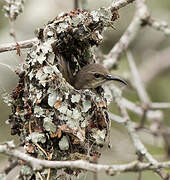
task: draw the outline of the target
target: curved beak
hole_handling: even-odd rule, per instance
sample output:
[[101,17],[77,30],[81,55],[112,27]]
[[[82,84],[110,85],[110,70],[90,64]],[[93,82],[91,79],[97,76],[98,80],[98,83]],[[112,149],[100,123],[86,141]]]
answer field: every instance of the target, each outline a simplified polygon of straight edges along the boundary
[[106,78],[106,80],[111,80],[118,81],[126,85],[128,85],[128,83],[122,79],[120,77],[111,75],[107,75]]

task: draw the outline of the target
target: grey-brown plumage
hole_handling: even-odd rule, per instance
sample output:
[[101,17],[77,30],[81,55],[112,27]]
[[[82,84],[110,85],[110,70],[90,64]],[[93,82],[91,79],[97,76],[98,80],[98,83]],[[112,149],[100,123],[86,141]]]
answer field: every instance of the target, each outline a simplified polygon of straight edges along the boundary
[[100,64],[90,64],[85,66],[75,75],[73,82],[73,86],[77,89],[87,89],[98,88],[96,87],[100,86],[106,82],[112,80],[118,81],[126,85],[128,84],[125,81],[118,77],[110,74],[108,70],[103,66]]

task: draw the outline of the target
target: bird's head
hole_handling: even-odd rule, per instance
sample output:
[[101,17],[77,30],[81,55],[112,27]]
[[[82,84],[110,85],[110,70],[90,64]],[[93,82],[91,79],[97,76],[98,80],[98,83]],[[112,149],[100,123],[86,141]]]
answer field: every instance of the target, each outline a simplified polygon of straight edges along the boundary
[[84,66],[76,75],[74,79],[74,87],[77,89],[87,89],[98,88],[96,87],[100,86],[106,82],[111,81],[111,80],[118,81],[126,85],[127,85],[126,81],[122,80],[121,78],[110,74],[108,70],[103,66],[100,64],[90,64],[85,66]]

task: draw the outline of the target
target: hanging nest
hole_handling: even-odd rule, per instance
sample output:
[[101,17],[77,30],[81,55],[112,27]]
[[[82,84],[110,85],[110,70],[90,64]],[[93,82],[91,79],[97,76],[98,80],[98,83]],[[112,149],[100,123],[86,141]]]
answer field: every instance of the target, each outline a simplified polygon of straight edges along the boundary
[[[11,104],[12,112],[10,116],[11,134],[14,135],[18,134],[21,142],[27,153],[37,158],[52,160],[75,160],[79,159],[92,160],[100,156],[98,148],[103,146],[106,142],[108,138],[110,123],[107,112],[107,101],[104,95],[104,90],[100,87],[93,91],[89,90],[76,90],[72,85],[71,79],[65,76],[63,62],[68,65],[73,76],[84,66],[90,63],[96,63],[92,49],[93,46],[97,46],[101,43],[103,38],[101,34],[104,28],[112,25],[112,21],[115,20],[115,13],[103,8],[96,11],[88,12],[78,10],[60,15],[50,22],[43,28],[38,30],[37,34],[38,40],[30,50],[23,66],[23,71],[18,73],[19,81],[16,87],[11,94]],[[21,168],[21,177],[29,178],[38,176],[26,165]],[[80,170],[64,168],[65,174],[78,175]],[[57,169],[52,169],[50,178],[55,179],[62,170]],[[46,169],[40,171],[42,177],[46,177],[48,172]]]

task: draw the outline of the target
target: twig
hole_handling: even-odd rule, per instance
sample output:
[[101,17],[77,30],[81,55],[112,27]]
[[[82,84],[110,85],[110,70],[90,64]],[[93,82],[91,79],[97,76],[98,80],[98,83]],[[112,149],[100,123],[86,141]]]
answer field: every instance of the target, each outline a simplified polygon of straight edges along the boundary
[[163,32],[165,35],[170,35],[170,28],[168,27],[168,23],[164,21],[160,22],[150,17],[151,18],[149,18],[146,20],[148,25],[150,26],[156,30]]
[[118,99],[115,99],[116,102],[120,110],[120,112],[123,118],[127,120],[124,123],[124,124],[128,131],[132,139],[134,145],[137,151],[137,153],[138,153],[146,158],[150,163],[155,164],[158,162],[152,157],[150,153],[148,153],[147,149],[145,147],[139,139],[139,138],[135,131],[135,128],[134,128],[132,123],[125,108],[122,104]]
[[[120,110],[120,112],[123,118],[125,119],[124,124],[124,125],[128,131],[129,134],[131,138],[136,149],[136,153],[138,157],[139,160],[144,158],[142,157],[144,157],[148,160],[150,164],[155,165],[159,164],[157,163],[159,162],[155,159],[153,157],[147,150],[143,144],[140,140],[137,134],[134,126],[132,121],[131,120],[123,103],[121,103],[121,96],[117,96],[117,94],[113,93],[113,91],[111,88],[112,95],[115,100],[116,103]],[[163,177],[162,174],[165,174],[165,176],[169,177],[169,174],[168,174],[161,170],[158,169],[154,171],[157,172],[158,176],[159,174],[161,178]]]
[[41,180],[43,180],[42,176],[41,176],[40,172],[37,172],[38,175]]
[[[119,61],[124,50],[126,50],[137,35],[142,26],[142,25],[145,21],[145,25],[147,23],[152,27],[157,30],[164,32],[164,34],[169,35],[170,33],[170,28],[168,28],[167,23],[163,23],[153,20],[150,16],[149,10],[148,9],[145,3],[145,0],[136,0],[136,7],[137,9],[135,14],[130,24],[120,39],[114,46],[106,57],[103,63],[106,68],[110,69],[113,67],[118,65],[118,61]],[[115,10],[120,8],[127,4],[125,3],[130,3],[134,1],[130,0],[125,0],[127,1],[121,0],[123,1],[113,2],[111,8],[114,10]]]
[[24,61],[21,55],[20,47],[17,41],[15,30],[14,25],[14,20],[10,20],[10,27],[11,25],[10,31],[10,35],[13,37],[14,41],[16,44],[17,55],[19,56],[19,60],[21,64],[23,61]]
[[[170,47],[167,48],[162,50],[157,53],[156,51],[153,56],[146,58],[140,66],[139,71],[141,77],[143,82],[144,82],[145,86],[148,86],[151,80],[154,78],[163,71],[169,68],[170,66]],[[151,71],[151,68],[155,70],[153,71]]]
[[127,57],[131,71],[133,79],[133,85],[134,85],[136,89],[138,94],[141,101],[146,104],[150,104],[150,99],[143,85],[139,74],[137,68],[133,57],[131,52],[129,51],[127,51]]
[[134,15],[134,17],[130,24],[124,33],[121,37],[120,39],[114,46],[106,57],[106,58],[103,62],[104,66],[109,69],[113,68],[112,67],[117,65],[118,61],[121,57],[122,52],[127,49],[129,45],[134,39],[138,33],[138,32],[140,28],[140,18],[138,16]]
[[74,10],[78,9],[79,7],[79,0],[74,0]]
[[150,106],[151,109],[169,109],[170,107],[170,102],[162,102],[158,103],[154,102],[155,103],[151,103]]
[[[40,149],[38,150],[41,150],[43,152],[48,159],[49,161],[51,159],[50,156],[48,156],[47,152],[36,142],[33,143]],[[29,121],[29,130],[30,136],[32,134],[31,121]],[[48,169],[47,180],[51,179],[50,178],[50,173],[51,171],[49,167]],[[39,177],[40,175],[42,179],[42,177],[40,173],[39,172]]]
[[4,0],[4,4],[5,3],[3,7],[4,13],[5,11],[5,16],[8,17],[10,24],[10,35],[13,39],[15,43],[17,51],[17,55],[19,56],[19,59],[21,63],[23,62],[23,58],[22,58],[19,45],[18,46],[15,30],[14,25],[17,18],[23,11],[24,7],[24,0],[19,1],[15,1],[15,0],[14,1]]
[[133,83],[132,83],[135,87],[137,91],[139,97],[141,101],[141,102],[145,103],[142,105],[146,108],[143,108],[143,113],[142,118],[141,118],[139,127],[136,128],[140,128],[144,127],[146,120],[146,115],[149,108],[150,102],[151,102],[149,97],[143,85],[138,71],[136,66],[135,61],[131,52],[129,51],[127,51],[127,57],[131,71],[132,75]]
[[156,171],[156,173],[164,180],[169,180],[170,179],[170,175],[167,173],[161,170]]
[[120,39],[111,50],[104,61],[104,66],[108,68],[109,69],[111,69],[111,67],[116,66],[121,57],[123,51],[127,49],[129,45],[134,39],[138,33],[141,27],[141,23],[142,19],[147,19],[149,15],[148,11],[147,6],[141,6],[141,2],[139,1],[142,1],[143,4],[145,1],[145,0],[136,0],[136,5],[137,9],[133,18],[130,24],[124,33],[121,37]]
[[111,7],[109,7],[112,11],[117,10],[135,1],[136,0],[120,0],[118,1],[113,1],[111,5]]
[[121,117],[112,113],[109,113],[109,118],[119,123],[124,123],[125,119],[124,119]]
[[142,172],[139,172],[138,175],[138,179],[136,180],[141,180],[142,178]]
[[5,67],[9,69],[10,71],[15,72],[15,68],[14,68],[11,66],[7,64],[3,63],[0,62],[0,65]]
[[13,160],[15,161],[12,161],[8,167],[3,170],[3,171],[6,175],[18,165],[18,160]]
[[[30,48],[34,45],[33,44],[37,42],[39,40],[37,38],[33,38],[33,39],[22,41],[16,42],[20,45],[19,46],[21,49],[26,48]],[[8,51],[16,50],[17,48],[16,47],[16,43],[7,43],[5,44],[1,44],[0,47],[0,53]]]
[[[141,116],[143,115],[143,108],[140,108],[142,107],[124,98],[121,99],[121,100],[125,107],[129,110]],[[161,121],[163,119],[163,115],[161,111],[159,110],[157,110],[153,111],[149,110],[146,115],[147,118],[152,120],[157,119],[159,119]]]

